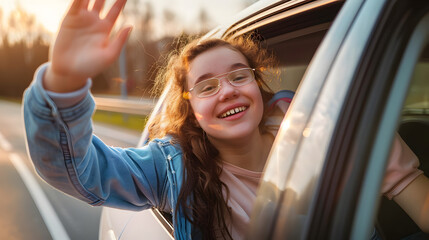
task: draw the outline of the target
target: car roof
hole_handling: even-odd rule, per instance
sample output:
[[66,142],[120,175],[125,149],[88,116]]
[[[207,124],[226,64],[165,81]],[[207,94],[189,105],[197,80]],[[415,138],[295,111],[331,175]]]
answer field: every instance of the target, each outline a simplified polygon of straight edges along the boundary
[[[251,5],[232,17],[225,23],[215,28],[206,34],[204,37],[207,38],[215,37],[216,38],[223,38],[230,34],[238,31],[242,29],[246,28],[250,25],[260,22],[264,19],[268,19],[273,16],[281,12],[287,11],[298,7],[304,5],[308,5],[312,3],[323,4],[327,4],[338,1],[340,0],[285,0],[281,1],[271,0],[260,0]],[[270,21],[274,21],[278,19],[273,19]]]

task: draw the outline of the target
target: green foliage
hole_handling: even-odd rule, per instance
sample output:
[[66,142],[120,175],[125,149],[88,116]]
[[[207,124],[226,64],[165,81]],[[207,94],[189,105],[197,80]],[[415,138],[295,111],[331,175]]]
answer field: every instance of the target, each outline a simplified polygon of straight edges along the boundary
[[104,111],[96,111],[94,115],[93,116],[93,120],[95,121],[118,126],[123,127],[141,132],[144,128],[148,118],[147,116],[134,115],[117,113],[110,112]]

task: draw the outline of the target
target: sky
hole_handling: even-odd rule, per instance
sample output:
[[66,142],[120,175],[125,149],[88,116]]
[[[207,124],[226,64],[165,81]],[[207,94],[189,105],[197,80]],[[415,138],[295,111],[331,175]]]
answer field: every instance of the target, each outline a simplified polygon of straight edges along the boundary
[[[165,8],[175,13],[178,21],[186,27],[192,27],[193,23],[195,26],[195,19],[198,14],[200,9],[204,9],[209,16],[213,25],[212,27],[224,23],[235,14],[245,7],[248,2],[253,0],[139,0],[140,5],[143,9],[145,2],[150,2],[153,7],[153,12],[155,16],[160,16]],[[26,11],[35,15],[38,21],[51,33],[55,33],[57,30],[61,20],[72,0],[0,0],[0,6],[3,10],[3,19],[7,18],[10,11],[14,9],[19,5]],[[106,0],[106,6],[110,6],[113,2],[113,0]]]
[[16,8],[17,4],[22,5],[20,6],[28,12],[35,14],[38,20],[45,28],[51,32],[55,32],[64,13],[68,7],[69,1],[61,0],[7,0],[0,0],[0,6],[3,10],[5,17],[7,17],[10,11]]

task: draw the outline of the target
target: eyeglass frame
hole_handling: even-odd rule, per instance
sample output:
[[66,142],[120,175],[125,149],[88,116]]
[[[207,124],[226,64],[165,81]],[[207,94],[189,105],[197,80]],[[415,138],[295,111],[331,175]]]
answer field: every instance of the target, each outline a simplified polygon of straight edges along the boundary
[[253,77],[254,78],[250,81],[242,85],[234,85],[227,77],[227,82],[233,86],[235,87],[247,85],[249,83],[256,80],[255,72],[256,70],[255,68],[245,67],[247,68],[242,68],[233,70],[228,72],[223,73],[200,81],[196,84],[190,89],[188,90],[188,94],[189,93],[199,84],[205,81],[211,80],[215,79],[218,80],[218,86],[217,84],[218,89],[213,94],[206,96],[202,96],[195,95],[199,98],[205,98],[213,96],[217,94],[220,90],[222,85],[221,84],[221,80],[219,80],[226,77],[230,74],[238,71],[245,70],[251,70]]

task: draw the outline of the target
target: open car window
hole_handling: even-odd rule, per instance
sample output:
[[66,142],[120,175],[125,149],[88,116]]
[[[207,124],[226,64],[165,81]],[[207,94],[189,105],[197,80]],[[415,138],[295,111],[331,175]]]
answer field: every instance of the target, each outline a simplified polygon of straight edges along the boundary
[[[423,170],[425,175],[429,177],[429,149],[426,147],[429,142],[429,54],[429,44],[426,45],[414,69],[411,82],[404,105],[399,123],[398,132],[401,137],[404,141],[416,155],[420,163],[419,169]],[[429,236],[422,233],[417,225],[413,221],[400,207],[397,203],[383,198],[378,211],[377,224],[378,230],[385,239],[397,239],[412,236],[416,239],[427,239]]]
[[291,33],[286,33],[266,40],[266,43],[279,61],[279,78],[269,83],[270,86],[275,92],[279,90],[289,90],[296,91],[303,77],[308,66],[330,25],[330,23],[321,23],[321,24],[303,29],[301,29]]
[[[229,37],[232,35],[246,34],[250,32],[255,33],[256,38],[261,41],[261,44],[265,47],[275,56],[278,61],[279,67],[278,72],[274,72],[270,75],[267,83],[271,90],[275,92],[282,90],[289,90],[296,92],[303,77],[318,47],[322,41],[336,15],[341,8],[343,1],[319,1],[322,3],[310,4],[307,8],[305,5],[300,7],[301,11],[295,11],[293,15],[285,8],[284,12],[278,12],[276,20],[272,22],[268,21],[262,26],[259,22],[241,27],[239,31],[235,30],[230,32],[226,31],[223,35],[213,37]],[[166,229],[172,234],[173,230],[171,219],[171,214],[162,212],[153,208],[154,214]],[[168,91],[168,86],[167,86],[155,107],[152,115],[158,114],[163,104],[163,100]],[[148,135],[147,129],[145,129],[138,145],[141,146],[147,141]],[[322,17],[316,19],[311,17],[315,10]],[[149,123],[154,116],[150,116],[148,123]],[[302,23],[296,27],[295,22]],[[268,12],[267,15],[272,14]]]

